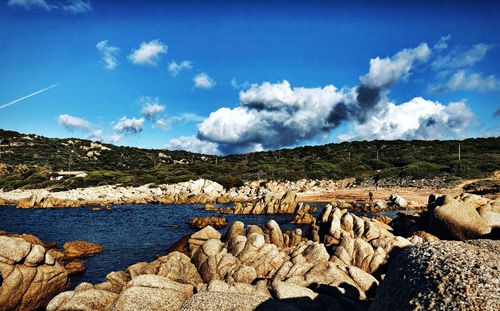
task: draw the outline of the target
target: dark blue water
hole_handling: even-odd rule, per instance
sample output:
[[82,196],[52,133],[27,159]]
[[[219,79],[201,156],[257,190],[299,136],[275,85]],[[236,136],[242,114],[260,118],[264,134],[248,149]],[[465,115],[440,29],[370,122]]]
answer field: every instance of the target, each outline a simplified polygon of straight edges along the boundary
[[[224,216],[229,224],[236,220],[242,221],[246,224],[253,224],[261,226],[269,219],[275,219],[280,225],[283,231],[298,227],[289,223],[293,215],[223,215],[205,211],[203,205],[117,205],[110,211],[91,211],[90,207],[55,209],[19,209],[7,206],[0,206],[0,229],[8,232],[21,234],[26,233],[33,234],[45,242],[55,241],[60,249],[65,242],[77,240],[83,240],[101,244],[104,248],[104,252],[88,258],[83,259],[88,269],[82,274],[74,277],[72,283],[73,287],[83,281],[94,283],[103,282],[107,273],[122,270],[135,263],[142,261],[148,262],[154,260],[156,254],[166,254],[168,247],[185,235],[195,231],[187,222],[196,216]],[[318,203],[311,203],[320,210],[326,204]],[[225,233],[227,228],[222,228],[220,233]]]

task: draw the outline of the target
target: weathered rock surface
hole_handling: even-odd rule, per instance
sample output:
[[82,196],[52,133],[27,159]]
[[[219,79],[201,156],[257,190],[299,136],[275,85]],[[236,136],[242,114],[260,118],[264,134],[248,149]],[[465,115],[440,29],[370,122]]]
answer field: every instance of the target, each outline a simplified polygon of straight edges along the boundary
[[476,238],[491,232],[491,228],[486,221],[477,211],[473,206],[469,205],[465,202],[461,202],[448,196],[436,197],[431,196],[429,200],[430,211],[429,212],[429,227],[435,235],[443,239],[452,239],[463,240]]
[[[79,308],[88,309],[123,310],[145,309],[196,310],[365,310],[374,300],[376,290],[388,280],[395,284],[395,288],[406,279],[412,280],[412,273],[407,277],[386,266],[401,252],[408,254],[407,249],[438,238],[426,231],[428,223],[428,212],[412,215],[400,215],[389,223],[398,224],[409,234],[405,237],[395,235],[395,230],[384,221],[357,216],[336,204],[326,205],[321,215],[312,222],[305,236],[300,229],[283,232],[276,221],[270,220],[261,227],[236,221],[230,226],[224,236],[210,225],[180,240],[170,253],[151,262],[136,263],[125,270],[109,273],[105,282],[96,285],[82,283],[73,291],[62,293],[52,300],[48,310],[71,310]],[[424,276],[426,282],[441,278],[447,282],[467,283],[467,278],[462,279],[460,269],[447,267],[448,257],[453,257],[458,248],[452,248],[449,255],[433,244],[427,244],[432,250],[413,256],[418,269],[421,264],[423,273],[432,273],[431,277]],[[466,255],[475,252],[488,263],[484,265],[473,260],[471,264],[463,264],[465,277],[486,267],[486,276],[480,276],[494,280],[490,284],[498,284],[498,259],[492,261],[492,253],[498,256],[498,244],[482,243],[479,250],[468,250],[477,247],[472,243],[462,243]],[[466,287],[464,295],[461,285],[454,288],[450,286],[449,295],[460,301],[472,288]],[[397,289],[391,289],[388,294],[397,302],[405,297],[397,297]],[[430,286],[421,290],[442,293],[443,288]],[[410,305],[402,306],[395,303],[395,308],[404,309]],[[457,265],[466,258],[456,257]],[[443,301],[450,304],[450,298],[445,297]],[[383,290],[379,290],[377,295],[382,295]],[[382,305],[386,298],[380,298]],[[404,292],[412,291],[403,287]],[[397,277],[389,276],[396,273]]]
[[98,244],[90,242],[84,241],[71,241],[73,242],[68,242],[63,245],[64,253],[65,257],[72,258],[77,258],[81,257],[90,256],[101,252],[104,250],[102,246]]
[[69,284],[68,276],[66,271],[60,264],[56,262],[43,246],[32,244],[19,237],[0,236],[0,310],[35,310],[44,308],[55,295],[66,289]]
[[392,262],[369,310],[500,310],[500,241],[488,240],[476,240],[467,242],[449,241],[443,241],[421,244],[407,248]]

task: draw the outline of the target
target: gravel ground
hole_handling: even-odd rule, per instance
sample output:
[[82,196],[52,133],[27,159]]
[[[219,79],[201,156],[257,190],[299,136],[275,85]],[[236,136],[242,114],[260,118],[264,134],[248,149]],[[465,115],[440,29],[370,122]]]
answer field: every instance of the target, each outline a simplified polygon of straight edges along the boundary
[[385,278],[378,290],[370,310],[491,310],[500,310],[500,241],[490,240],[475,240],[466,242],[452,241],[440,241],[420,244],[406,249],[399,254],[390,264]]

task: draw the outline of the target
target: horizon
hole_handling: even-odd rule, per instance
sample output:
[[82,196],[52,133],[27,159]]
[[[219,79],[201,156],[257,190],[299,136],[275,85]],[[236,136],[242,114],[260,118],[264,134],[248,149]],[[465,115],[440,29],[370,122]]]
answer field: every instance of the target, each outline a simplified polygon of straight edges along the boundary
[[63,2],[51,0],[8,0],[0,2],[0,36],[7,44],[0,54],[0,128],[55,138],[76,138],[149,149],[181,149],[198,153],[223,155],[365,140],[452,140],[499,136],[500,51],[495,29],[500,30],[500,3],[485,1],[478,3],[454,2],[410,4],[410,8],[388,1],[374,5],[366,1],[350,3],[289,3],[277,1],[266,4],[237,2],[229,4],[190,1],[182,4],[171,2],[105,2],[74,0]]

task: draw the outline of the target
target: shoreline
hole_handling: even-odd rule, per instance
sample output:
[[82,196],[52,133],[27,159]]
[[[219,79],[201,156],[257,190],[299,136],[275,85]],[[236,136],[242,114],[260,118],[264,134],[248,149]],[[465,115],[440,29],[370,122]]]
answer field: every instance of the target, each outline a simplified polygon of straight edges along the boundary
[[233,188],[226,190],[222,185],[209,180],[199,179],[175,184],[152,185],[148,184],[137,187],[125,187],[117,185],[109,185],[74,189],[63,191],[53,192],[48,189],[18,189],[6,192],[0,191],[0,205],[14,205],[20,208],[66,208],[88,206],[97,206],[102,207],[123,204],[218,204],[254,202],[267,195],[272,194],[282,195],[288,191],[295,191],[297,195],[297,201],[305,203],[327,203],[340,200],[347,201],[357,201],[368,202],[370,191],[373,196],[373,201],[386,201],[391,194],[397,194],[417,206],[423,206],[427,204],[427,200],[430,193],[443,194],[456,196],[463,192],[462,186],[467,180],[454,187],[438,189],[430,187],[379,187],[377,191],[374,187],[349,187],[351,180],[342,180],[311,181],[305,180],[294,182],[279,182],[271,181],[264,184],[257,180],[237,189]]

